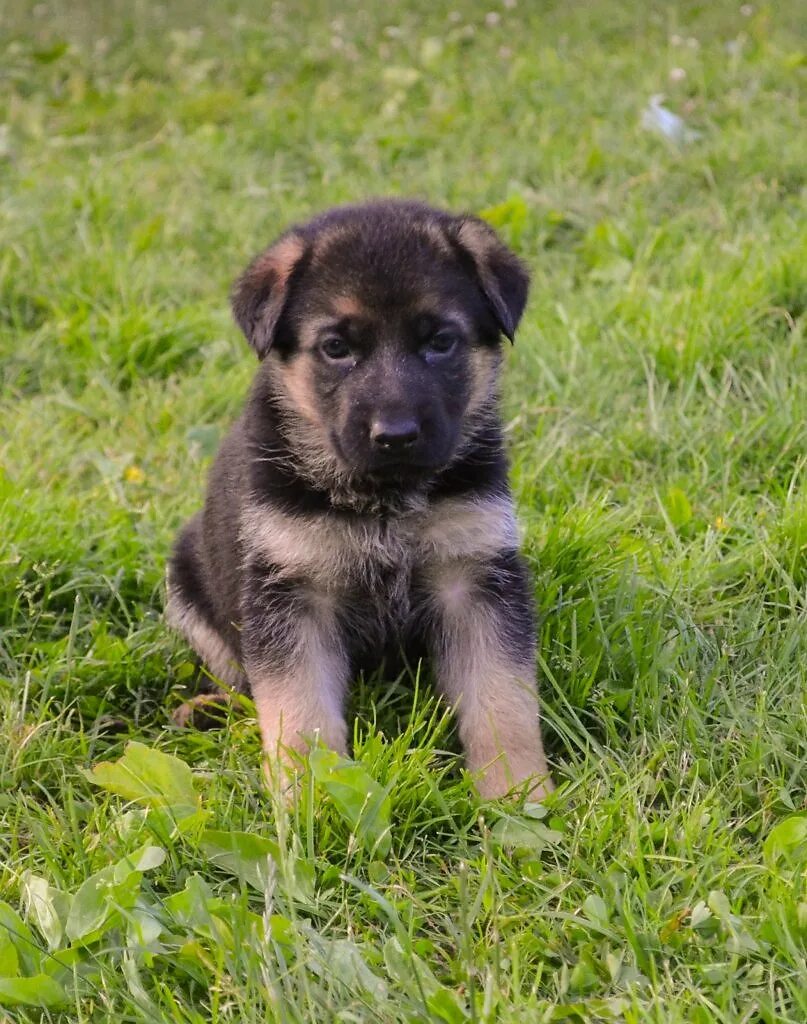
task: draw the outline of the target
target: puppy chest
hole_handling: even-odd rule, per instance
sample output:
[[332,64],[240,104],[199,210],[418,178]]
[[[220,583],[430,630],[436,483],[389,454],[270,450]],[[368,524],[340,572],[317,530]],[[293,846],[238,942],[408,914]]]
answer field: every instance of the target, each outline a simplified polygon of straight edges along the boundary
[[299,516],[264,507],[248,509],[242,519],[241,539],[248,558],[257,556],[271,565],[277,577],[301,583],[306,589],[324,596],[359,631],[373,626],[373,631],[399,632],[412,613],[412,606],[430,598],[423,590],[437,590],[436,596],[453,604],[466,597],[465,566],[486,560],[499,551],[511,549],[518,543],[510,500],[501,497],[486,501],[442,502],[410,515],[386,518],[337,515]]
[[242,514],[241,539],[248,558],[256,556],[274,566],[281,575],[305,581],[317,589],[335,595],[362,592],[368,595],[391,596],[407,588],[414,560],[414,524],[395,521],[389,522],[371,517],[352,517],[337,515],[297,516],[269,508],[252,508]]

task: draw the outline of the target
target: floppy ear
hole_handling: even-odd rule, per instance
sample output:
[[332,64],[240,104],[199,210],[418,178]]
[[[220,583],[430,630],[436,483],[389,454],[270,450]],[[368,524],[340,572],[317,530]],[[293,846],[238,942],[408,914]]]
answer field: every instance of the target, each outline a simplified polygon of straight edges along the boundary
[[286,302],[290,277],[305,252],[305,244],[303,238],[293,232],[283,236],[254,260],[234,284],[231,294],[231,303],[235,320],[261,360],[265,357],[272,345],[276,328]]
[[494,230],[481,219],[474,217],[462,217],[454,225],[454,237],[456,242],[471,258],[482,289],[490,305],[502,332],[512,342],[526,304],[529,286],[529,274],[520,259],[504,245]]

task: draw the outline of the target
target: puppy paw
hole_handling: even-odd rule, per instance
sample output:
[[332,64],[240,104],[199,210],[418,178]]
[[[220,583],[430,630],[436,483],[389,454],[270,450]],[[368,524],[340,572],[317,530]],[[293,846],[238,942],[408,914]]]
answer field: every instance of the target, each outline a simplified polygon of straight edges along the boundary
[[201,694],[185,702],[174,710],[171,717],[175,725],[182,728],[189,727],[205,730],[222,726],[228,708],[232,702],[231,696],[227,693],[216,692],[212,693]]
[[555,786],[550,776],[545,774],[539,781],[532,782],[527,792],[527,798],[529,802],[540,803],[555,790]]
[[285,752],[274,756],[264,751],[263,762],[263,772],[265,784],[273,800],[279,801],[287,807],[291,807],[295,802],[300,790],[305,764],[301,756],[295,752]]
[[523,768],[513,773],[505,758],[501,756],[483,768],[477,777],[476,786],[479,795],[484,799],[500,799],[512,794],[515,798],[523,794],[526,785],[528,801],[537,803],[544,800],[555,788],[545,764],[536,764],[529,769]]
[[279,738],[273,738],[267,743],[264,737],[263,768],[264,776],[267,786],[274,796],[279,796],[287,805],[294,802],[295,796],[299,791],[303,775],[308,770],[307,755],[319,743],[335,751],[342,757],[348,757],[346,731],[342,722],[335,724],[329,731],[316,728],[308,738],[295,733],[293,743],[287,743]]

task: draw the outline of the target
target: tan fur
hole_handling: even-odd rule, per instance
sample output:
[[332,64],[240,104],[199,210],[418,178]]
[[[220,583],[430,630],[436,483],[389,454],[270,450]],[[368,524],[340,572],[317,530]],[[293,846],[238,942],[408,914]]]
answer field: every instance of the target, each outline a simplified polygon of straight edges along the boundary
[[341,317],[346,317],[359,318],[367,316],[367,311],[360,301],[354,295],[340,295],[333,298],[331,303],[334,313]]
[[274,287],[281,291],[285,289],[289,277],[296,264],[302,256],[305,250],[305,243],[301,237],[293,233],[280,239],[256,260],[252,268],[252,272],[256,278],[260,279],[272,275],[275,279],[276,283]]
[[165,616],[168,624],[182,634],[203,660],[211,674],[225,685],[240,689],[244,688],[244,675],[235,654],[221,635],[207,624],[193,607],[181,601],[168,582]]
[[319,739],[327,746],[345,755],[347,748],[347,728],[342,709],[342,705],[348,681],[348,666],[346,657],[339,644],[332,605],[320,596],[314,596],[310,611],[304,619],[294,624],[297,641],[293,668],[284,671],[257,664],[247,666],[265,752],[270,761],[288,762],[288,751],[303,752],[312,741]]
[[221,712],[233,702],[229,692],[213,692],[200,694],[186,701],[172,713],[172,720],[178,727],[196,726],[207,721],[216,721],[215,711]]
[[380,569],[398,567],[406,571],[411,564],[411,554],[403,536],[396,531],[387,531],[379,520],[358,520],[354,523],[341,522],[326,514],[314,517],[289,515],[279,510],[248,506],[242,513],[242,536],[246,544],[294,576],[302,576],[327,593],[339,592],[357,583],[369,583],[372,575]]
[[424,221],[419,224],[418,228],[421,232],[434,246],[437,250],[446,255],[452,254],[451,246],[442,227],[435,223]]
[[455,707],[469,771],[478,775],[479,794],[487,798],[501,797],[514,787],[528,782],[530,799],[540,800],[552,789],[541,741],[538,702],[534,678],[534,665],[515,665],[502,650],[497,628],[484,607],[474,597],[474,566],[454,561],[437,568],[432,575],[433,599],[443,615],[444,630],[442,648],[437,653],[437,685]]
[[420,551],[439,559],[466,558],[489,558],[501,551],[515,548],[518,543],[518,530],[511,499],[505,496],[493,496],[485,498],[478,496],[472,499],[462,498],[446,499],[431,506],[421,522],[416,539]]
[[[300,327],[300,348],[307,351],[314,347],[323,328],[333,327],[340,318],[352,318],[360,321],[372,316],[356,295],[344,294],[330,298],[331,313],[307,318]],[[469,338],[474,336],[473,324],[461,309],[448,306],[437,296],[424,295],[411,310],[411,315],[426,314],[440,318],[442,321],[453,322],[454,326]]]
[[306,358],[302,356],[290,361],[278,375],[278,382],[282,390],[284,399],[293,413],[298,416],[302,415],[311,423],[320,426],[320,417],[317,405],[309,381],[310,374]]
[[477,270],[485,284],[485,274],[489,274],[487,267],[488,254],[500,245],[493,230],[483,223],[476,220],[465,220],[459,228],[457,236],[459,243],[469,252],[474,260]]
[[[334,312],[306,318],[299,328],[299,344],[302,352],[308,352],[314,348],[323,329],[332,327],[340,315],[339,310],[335,308]],[[304,358],[296,359],[296,363],[308,366]],[[347,297],[343,300],[346,304],[352,301]],[[284,368],[280,373],[286,373]]]
[[[292,233],[281,238],[269,249],[255,259],[236,284],[234,296],[234,309],[237,315],[239,308],[248,319],[246,324],[242,324],[256,350],[263,356],[270,346],[272,336],[285,304],[289,278],[295,266],[305,251],[305,244],[302,238]],[[243,297],[251,292],[268,290],[268,297],[258,308],[256,320],[253,313],[245,313],[242,301]]]
[[518,540],[516,523],[510,499],[504,497],[477,498],[473,499],[453,498],[422,507],[389,523],[373,519],[343,522],[328,516],[307,517],[293,515],[260,506],[247,506],[242,514],[242,537],[248,548],[262,552],[273,564],[285,567],[295,575],[303,575],[326,589],[338,589],[363,578],[370,565],[409,568],[449,559],[491,557],[500,551],[515,548]]
[[[309,380],[310,369],[308,356],[304,353],[286,364],[281,364],[277,356],[270,353],[268,359],[275,360],[274,375],[277,395],[287,434],[297,454],[296,469],[314,485],[337,486],[341,480],[347,476],[347,471],[338,458],[329,441],[327,427],[322,422],[316,399]],[[324,325],[331,322],[331,318],[323,318],[309,324],[305,333],[309,346],[314,344],[314,335]],[[271,460],[273,453],[269,450],[266,454]]]
[[496,396],[498,373],[501,357],[500,352],[495,349],[474,347],[471,352],[471,365],[473,373],[471,391],[468,404],[467,422],[472,425],[474,421],[474,416],[477,412],[490,404]]

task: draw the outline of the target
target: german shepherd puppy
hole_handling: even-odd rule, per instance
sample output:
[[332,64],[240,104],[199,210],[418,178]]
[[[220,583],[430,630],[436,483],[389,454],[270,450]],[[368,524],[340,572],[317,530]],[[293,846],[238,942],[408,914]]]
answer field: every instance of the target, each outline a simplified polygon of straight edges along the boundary
[[526,302],[529,274],[486,223],[472,216],[456,216],[411,201],[382,201],[332,210],[289,230],[253,261],[233,287],[233,315],[261,361],[245,410],[223,442],[212,468],[205,506],[181,530],[169,566],[167,616],[221,682],[253,695],[268,764],[288,764],[290,751],[302,751],[315,737],[343,754],[347,751],[346,694],[353,673],[396,649],[433,660],[438,689],[455,706],[467,763],[484,797],[497,797],[526,782],[532,799],[541,799],[551,788],[541,741],[534,661],[535,637],[530,578],[521,559],[498,408],[497,382],[503,335],[512,340]]

